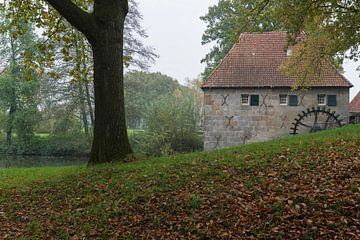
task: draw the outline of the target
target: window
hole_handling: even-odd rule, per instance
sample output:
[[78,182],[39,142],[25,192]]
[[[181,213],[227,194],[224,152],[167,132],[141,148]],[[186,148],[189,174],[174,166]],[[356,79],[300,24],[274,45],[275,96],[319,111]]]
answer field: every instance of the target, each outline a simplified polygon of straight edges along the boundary
[[328,106],[337,106],[337,96],[335,95],[328,95],[327,98],[327,102]]
[[249,105],[249,95],[241,95],[241,104],[244,105]]
[[298,106],[298,96],[296,95],[290,95],[289,98],[289,106]]
[[259,106],[259,95],[251,95],[250,98],[250,105],[253,106]]
[[326,105],[326,102],[325,95],[318,95],[318,105]]
[[281,94],[283,95],[279,95],[279,99],[280,105],[287,105],[287,95]]

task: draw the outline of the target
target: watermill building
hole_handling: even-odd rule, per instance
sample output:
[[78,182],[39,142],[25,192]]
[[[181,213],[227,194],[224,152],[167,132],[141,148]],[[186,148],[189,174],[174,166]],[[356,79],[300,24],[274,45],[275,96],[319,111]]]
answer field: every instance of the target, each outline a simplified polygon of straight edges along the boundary
[[308,84],[310,88],[306,91],[291,91],[297,79],[284,75],[279,69],[282,63],[290,56],[286,48],[287,44],[287,34],[283,32],[270,32],[268,33],[244,33],[220,64],[204,83],[202,87],[204,94],[204,146],[206,150],[231,146],[252,142],[267,140],[288,135],[334,127],[342,123],[349,114],[349,90],[353,85],[330,64],[326,64],[322,70],[323,80],[316,79]]

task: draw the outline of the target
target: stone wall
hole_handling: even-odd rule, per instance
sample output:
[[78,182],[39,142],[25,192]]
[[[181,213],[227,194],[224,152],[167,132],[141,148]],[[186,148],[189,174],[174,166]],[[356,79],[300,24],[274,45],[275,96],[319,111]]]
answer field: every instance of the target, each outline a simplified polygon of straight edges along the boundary
[[[349,114],[349,88],[318,88],[300,92],[293,92],[289,89],[285,88],[250,88],[248,89],[204,89],[204,149],[207,150],[232,146],[253,142],[262,141],[290,135],[295,118],[304,111],[314,108],[323,107],[332,111],[336,111],[336,115],[340,114],[339,119],[346,118]],[[337,105],[333,107],[318,105],[318,94],[333,95],[337,95]],[[279,98],[279,94],[298,95],[298,106],[280,105]],[[241,104],[241,94],[259,95],[259,106],[249,106]],[[302,121],[308,121],[309,125],[314,121],[310,116]],[[327,118],[325,113],[323,118]],[[328,121],[323,119],[323,122]]]

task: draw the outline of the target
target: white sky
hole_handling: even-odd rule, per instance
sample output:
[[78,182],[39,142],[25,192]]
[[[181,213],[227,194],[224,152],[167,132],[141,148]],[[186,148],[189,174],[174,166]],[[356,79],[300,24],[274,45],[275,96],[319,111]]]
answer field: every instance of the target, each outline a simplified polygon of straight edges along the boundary
[[[139,8],[144,17],[143,26],[147,31],[149,38],[145,40],[145,43],[152,46],[156,49],[156,53],[160,55],[155,64],[149,71],[157,71],[170,76],[178,80],[183,83],[186,78],[194,79],[204,70],[204,65],[199,62],[209,52],[210,46],[201,46],[201,38],[206,26],[199,18],[207,13],[208,7],[217,3],[219,0],[139,0]],[[356,71],[357,64],[352,62],[346,61],[344,66],[345,72],[345,76],[352,82],[355,87],[351,89],[351,100],[360,89],[359,72]]]

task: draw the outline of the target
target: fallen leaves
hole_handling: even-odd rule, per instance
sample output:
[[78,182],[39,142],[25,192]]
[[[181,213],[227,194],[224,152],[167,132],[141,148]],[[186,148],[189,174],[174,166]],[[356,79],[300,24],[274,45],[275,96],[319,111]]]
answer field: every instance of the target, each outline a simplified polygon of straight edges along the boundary
[[42,182],[31,188],[20,191],[6,191],[0,199],[0,236],[4,239],[30,238],[49,239],[221,239],[317,239],[360,239],[360,140],[340,140],[319,146],[315,145],[306,152],[292,153],[293,147],[269,156],[265,164],[251,164],[256,159],[250,154],[240,157],[238,152],[233,152],[235,161],[247,161],[240,167],[234,162],[217,161],[212,162],[192,161],[180,167],[162,167],[162,171],[155,169],[153,173],[131,170],[125,173],[114,169],[104,169],[88,175],[82,175],[77,179],[65,179],[61,182]]

